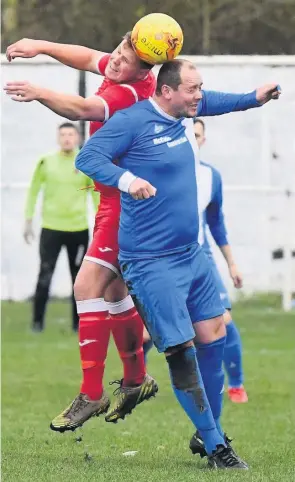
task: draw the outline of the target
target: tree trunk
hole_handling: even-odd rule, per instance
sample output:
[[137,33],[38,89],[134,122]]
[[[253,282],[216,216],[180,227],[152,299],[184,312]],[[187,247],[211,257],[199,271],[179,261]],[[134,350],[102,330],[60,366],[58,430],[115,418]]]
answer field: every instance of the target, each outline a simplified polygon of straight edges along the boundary
[[206,55],[210,54],[211,40],[211,29],[210,8],[210,0],[202,0],[202,52],[205,56]]

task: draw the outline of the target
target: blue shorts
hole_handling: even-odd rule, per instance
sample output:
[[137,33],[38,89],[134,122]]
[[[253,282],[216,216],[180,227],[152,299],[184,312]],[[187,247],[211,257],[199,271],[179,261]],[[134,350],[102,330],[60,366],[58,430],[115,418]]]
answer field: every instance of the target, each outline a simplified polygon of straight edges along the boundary
[[209,261],[210,261],[215,278],[217,287],[220,297],[222,303],[225,309],[230,310],[232,309],[232,307],[228,292],[225,286],[214,259],[213,256],[208,254]]
[[196,322],[216,317],[224,313],[224,308],[218,292],[211,264],[203,250],[199,245],[195,245],[182,252],[175,253],[164,256],[145,259],[131,259],[121,254],[119,258],[124,279],[138,309],[159,352],[165,351],[169,348],[183,343],[193,339],[195,334],[192,324]]

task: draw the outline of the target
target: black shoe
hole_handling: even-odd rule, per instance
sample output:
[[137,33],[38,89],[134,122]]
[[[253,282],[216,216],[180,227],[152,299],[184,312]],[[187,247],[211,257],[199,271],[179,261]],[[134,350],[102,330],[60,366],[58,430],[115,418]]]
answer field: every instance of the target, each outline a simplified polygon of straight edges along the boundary
[[198,431],[198,429],[192,437],[190,441],[189,447],[193,455],[198,454],[199,454],[201,458],[202,458],[208,455],[207,454],[204,443]]
[[[197,430],[193,436],[192,437],[190,442],[189,447],[193,455],[198,454],[199,454],[201,458],[202,458],[208,455],[207,454],[204,443],[201,436]],[[224,439],[226,446],[226,447],[230,447],[232,451],[236,454],[233,449],[231,445],[232,439],[230,438],[225,434],[224,435]]]
[[208,467],[212,469],[237,469],[248,470],[248,465],[240,459],[230,446],[225,447],[222,445],[218,445],[216,450],[214,451],[212,455],[208,456]]
[[32,332],[37,333],[39,333],[43,331],[44,329],[43,325],[39,322],[33,322],[32,326],[31,327]]

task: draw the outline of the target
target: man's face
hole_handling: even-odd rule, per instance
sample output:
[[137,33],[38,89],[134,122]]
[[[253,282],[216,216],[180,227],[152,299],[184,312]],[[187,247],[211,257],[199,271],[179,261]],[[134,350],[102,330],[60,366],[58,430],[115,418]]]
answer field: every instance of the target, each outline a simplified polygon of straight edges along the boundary
[[60,129],[59,128],[58,138],[58,142],[60,147],[62,151],[66,152],[70,152],[78,148],[79,144],[79,135],[76,129],[72,127],[64,127]]
[[204,144],[205,140],[205,134],[203,126],[200,122],[196,122],[194,125],[194,131],[196,140],[199,148]]
[[135,81],[141,78],[146,75],[140,65],[140,61],[136,54],[133,50],[128,44],[127,40],[125,38],[119,45],[112,53],[106,68],[105,72],[105,76],[109,79],[117,83],[122,83],[126,82]]
[[196,116],[197,107],[199,103],[202,98],[202,94],[201,90],[202,86],[202,79],[200,74],[197,69],[193,67],[189,64],[184,64],[181,69],[180,75],[181,77],[181,83],[176,91],[170,88],[171,98],[171,111],[174,112],[173,116],[177,118],[184,117],[190,118]]

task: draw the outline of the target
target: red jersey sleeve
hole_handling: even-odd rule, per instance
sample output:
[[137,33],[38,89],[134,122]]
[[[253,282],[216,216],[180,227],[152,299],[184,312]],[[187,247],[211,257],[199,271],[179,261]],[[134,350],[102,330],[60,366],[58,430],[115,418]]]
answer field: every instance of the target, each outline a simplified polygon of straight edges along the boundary
[[138,96],[136,90],[132,86],[125,84],[117,84],[111,86],[107,88],[100,94],[99,93],[99,98],[103,101],[105,108],[105,117],[104,121],[106,122],[116,111],[124,109],[129,107],[138,101]]
[[105,70],[111,55],[112,54],[105,54],[103,55],[98,62],[97,69],[98,67],[98,71],[101,75],[105,75]]

